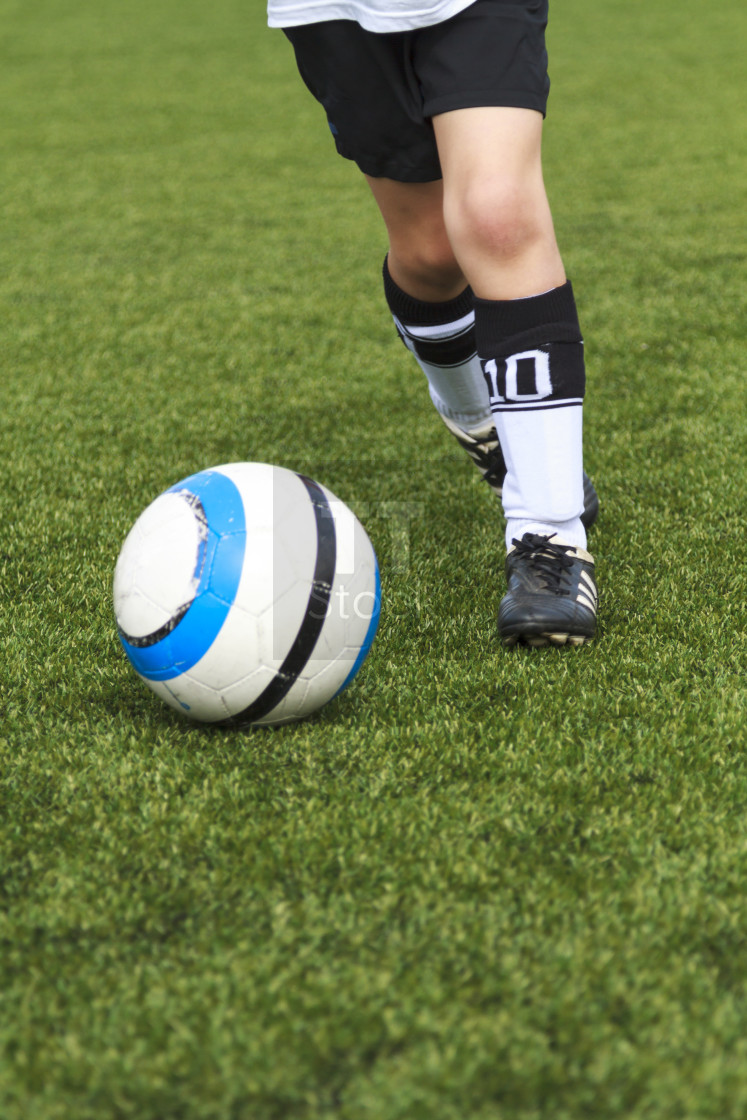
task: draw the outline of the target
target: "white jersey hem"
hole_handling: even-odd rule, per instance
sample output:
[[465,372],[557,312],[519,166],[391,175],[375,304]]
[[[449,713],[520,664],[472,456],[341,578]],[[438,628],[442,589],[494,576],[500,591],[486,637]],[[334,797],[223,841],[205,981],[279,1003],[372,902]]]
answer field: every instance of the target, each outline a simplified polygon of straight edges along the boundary
[[394,0],[374,0],[370,3],[363,3],[352,0],[329,3],[324,0],[298,0],[292,3],[285,0],[268,0],[268,26],[275,28],[293,27],[333,20],[353,20],[366,30],[377,33],[386,33],[414,30],[443,22],[468,7],[475,0],[427,0],[418,4],[417,0],[398,3]]

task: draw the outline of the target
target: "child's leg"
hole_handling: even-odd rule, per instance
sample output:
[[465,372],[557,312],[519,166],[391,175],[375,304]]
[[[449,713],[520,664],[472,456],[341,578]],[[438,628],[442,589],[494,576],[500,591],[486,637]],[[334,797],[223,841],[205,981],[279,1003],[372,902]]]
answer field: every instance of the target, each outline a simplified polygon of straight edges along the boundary
[[[417,184],[367,177],[389,233],[390,247],[384,269],[385,294],[398,331],[428,379],[431,398],[441,418],[500,498],[507,469],[496,432],[482,367],[477,356],[474,326],[474,299],[453,253],[443,219],[443,186],[441,180]],[[588,527],[597,516],[598,502],[592,482],[584,475],[584,524]]]
[[485,380],[475,347],[473,297],[451,248],[443,220],[443,193],[441,181],[414,184],[367,177],[387,228],[390,249],[384,266],[384,288],[387,302],[402,340],[415,357],[427,378],[432,401],[441,417],[466,429],[494,429]]
[[444,177],[444,212],[446,229],[455,255],[475,293],[477,347],[486,377],[496,428],[508,469],[502,497],[507,518],[507,545],[525,533],[556,534],[572,545],[585,547],[581,411],[585,380],[582,342],[571,288],[566,280],[543,183],[541,164],[542,115],[532,110],[498,107],[455,110],[433,120]]

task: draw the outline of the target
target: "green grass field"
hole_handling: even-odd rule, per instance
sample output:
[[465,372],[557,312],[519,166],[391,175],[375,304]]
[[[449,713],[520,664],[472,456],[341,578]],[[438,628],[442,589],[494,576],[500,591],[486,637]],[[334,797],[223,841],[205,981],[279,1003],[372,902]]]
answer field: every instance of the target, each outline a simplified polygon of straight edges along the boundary
[[[553,87],[545,143],[546,179],[587,342],[586,458],[604,507],[591,539],[603,595],[600,639],[584,650],[503,651],[493,629],[503,586],[502,521],[489,493],[431,411],[423,378],[396,339],[380,290],[383,228],[355,168],[335,156],[322,115],[301,85],[282,34],[265,30],[261,3],[180,0],[2,0],[0,26],[0,341],[1,345],[0,742],[0,1118],[8,1120],[740,1120],[747,1116],[747,817],[744,294],[744,4],[740,1],[566,0],[555,5],[550,35]],[[267,460],[311,472],[360,512],[381,558],[384,604],[379,637],[354,686],[311,721],[275,731],[202,731],[164,709],[129,669],[117,643],[110,604],[111,574],[124,535],[146,503],[181,476],[238,458]]]

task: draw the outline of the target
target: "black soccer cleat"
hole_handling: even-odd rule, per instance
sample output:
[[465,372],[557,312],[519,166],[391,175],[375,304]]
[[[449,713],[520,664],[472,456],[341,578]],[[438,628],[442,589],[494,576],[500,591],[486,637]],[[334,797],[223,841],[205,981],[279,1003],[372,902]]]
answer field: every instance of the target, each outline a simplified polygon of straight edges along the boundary
[[[488,422],[484,427],[467,431],[448,418],[440,414],[445,425],[472,459],[485,480],[500,498],[504,479],[506,474],[506,465],[494,425]],[[587,530],[595,523],[599,512],[599,500],[594,484],[584,471],[583,478],[584,509],[581,515],[581,520]]]
[[504,644],[509,647],[521,641],[531,646],[560,645],[583,645],[594,637],[596,630],[597,590],[594,575],[594,559],[586,550],[563,543],[553,534],[549,536],[527,533],[519,540],[514,539],[506,559],[507,592],[499,606],[498,629]]
[[494,425],[490,422],[479,428],[467,431],[439,412],[445,425],[472,459],[485,480],[500,498],[502,494],[502,487],[507,468]]

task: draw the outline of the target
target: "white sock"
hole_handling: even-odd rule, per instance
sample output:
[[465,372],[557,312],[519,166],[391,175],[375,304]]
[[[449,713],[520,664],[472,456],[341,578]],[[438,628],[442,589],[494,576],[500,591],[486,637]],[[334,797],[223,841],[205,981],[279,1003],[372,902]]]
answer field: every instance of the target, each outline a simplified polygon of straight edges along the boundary
[[525,532],[557,535],[575,546],[586,547],[586,533],[580,518],[583,508],[582,406],[585,384],[583,346],[570,282],[562,287],[529,299],[510,301],[475,300],[477,344],[488,388],[493,416],[507,468],[503,489],[503,503],[507,521],[506,546]]
[[432,303],[418,300],[401,290],[392,279],[385,261],[384,268],[384,282],[386,298],[398,332],[405,346],[411,351],[427,379],[431,399],[438,412],[467,430],[479,429],[492,422],[492,414],[482,367],[476,352],[474,333],[474,313],[472,293],[469,288],[453,300],[440,303]]
[[551,523],[543,522],[525,521],[518,518],[512,518],[507,521],[506,534],[506,549],[510,549],[514,539],[520,540],[527,533],[557,537],[560,543],[568,544],[578,548],[586,549],[587,545],[586,533],[582,522],[578,518],[565,522],[555,522]]

